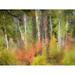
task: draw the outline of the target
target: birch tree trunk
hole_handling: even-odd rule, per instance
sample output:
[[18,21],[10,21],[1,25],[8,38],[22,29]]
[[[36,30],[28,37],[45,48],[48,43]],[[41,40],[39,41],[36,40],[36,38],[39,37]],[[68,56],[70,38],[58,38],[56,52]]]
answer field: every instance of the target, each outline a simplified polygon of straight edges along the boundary
[[4,27],[4,32],[5,44],[8,51],[9,46],[8,43],[9,45],[8,41],[8,37],[6,27],[5,23],[6,25],[6,20],[5,22],[6,18],[5,20],[5,15],[3,15],[3,22],[4,20],[3,27],[4,25],[3,29]]
[[62,46],[62,41],[61,36],[62,38],[61,34],[62,36],[61,29],[61,18],[59,18],[58,23],[58,46],[60,50]]
[[36,23],[37,29],[38,41],[40,41],[40,16],[39,18],[40,14],[40,10],[36,10],[35,12],[36,18]]
[[[18,35],[16,36],[20,39],[17,39],[18,45],[20,48],[24,48],[24,38],[20,25],[19,20],[16,18],[14,18],[14,20],[16,27],[17,33]],[[20,35],[20,36],[19,37],[19,35]]]
[[42,20],[41,11],[40,10],[36,10],[35,12],[36,16],[36,23],[37,29],[38,41],[38,45],[39,49],[38,47],[39,51],[38,53],[41,55],[42,55],[43,41],[43,34],[42,36],[43,33],[42,28],[43,30]]
[[5,38],[5,40],[7,51],[9,47],[8,44],[8,38],[6,32],[4,36]]
[[27,36],[26,38],[27,32],[27,17],[25,13],[23,17],[24,23],[24,37],[25,49],[27,48]]

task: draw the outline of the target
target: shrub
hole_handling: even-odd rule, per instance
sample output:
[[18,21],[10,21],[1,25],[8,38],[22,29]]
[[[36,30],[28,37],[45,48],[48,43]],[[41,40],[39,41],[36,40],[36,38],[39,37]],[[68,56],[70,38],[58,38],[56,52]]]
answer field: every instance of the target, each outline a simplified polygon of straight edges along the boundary
[[35,57],[35,58],[32,63],[32,65],[46,65],[46,60],[44,56],[37,55],[39,56]]
[[15,58],[14,54],[6,50],[4,50],[0,52],[0,65],[13,65],[17,64],[16,58]]
[[64,53],[64,56],[62,62],[64,65],[75,65],[75,50],[71,50],[71,51]]

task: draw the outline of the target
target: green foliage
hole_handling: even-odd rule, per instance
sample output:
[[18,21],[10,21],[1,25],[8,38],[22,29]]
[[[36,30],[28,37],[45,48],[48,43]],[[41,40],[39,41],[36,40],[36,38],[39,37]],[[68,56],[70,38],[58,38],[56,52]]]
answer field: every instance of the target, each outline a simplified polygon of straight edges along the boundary
[[[27,35],[26,35],[28,42],[32,42],[33,41],[32,36],[33,38],[32,33],[32,18],[30,17],[28,17],[29,21],[28,19],[27,30]],[[31,38],[30,39],[30,37],[31,37]]]
[[47,57],[45,45],[43,49],[42,55],[37,55],[34,59],[32,63],[32,65],[47,65]]
[[0,36],[0,50],[4,49],[3,48],[4,42],[3,40],[4,40],[2,36]]
[[75,50],[72,50],[64,54],[63,63],[65,65],[75,65]]
[[4,50],[2,51],[0,51],[0,65],[12,65],[10,64],[15,65],[16,65],[17,62],[15,57],[11,52]]
[[[32,63],[30,64],[35,65],[41,65],[52,64],[52,65],[56,64],[60,64],[60,61],[62,60],[64,65],[75,65],[75,48],[72,48],[74,49],[68,52],[63,54],[64,49],[61,49],[61,51],[58,47],[58,42],[57,37],[60,36],[61,42],[64,42],[66,36],[68,31],[71,32],[71,33],[74,38],[75,34],[75,18],[71,18],[73,17],[73,11],[67,10],[58,10],[42,11],[40,9],[40,12],[42,12],[40,16],[40,22],[39,20],[40,24],[39,29],[40,34],[39,39],[41,35],[43,41],[43,45],[44,44],[46,44],[46,36],[48,36],[48,37],[50,41],[50,43],[49,48],[45,47],[47,45],[44,45],[43,49],[42,50],[42,55],[37,54],[34,59]],[[15,52],[11,52],[14,51],[18,48],[14,46],[17,46],[18,44],[18,47],[21,39],[23,40],[22,44],[24,41],[24,39],[26,43],[24,44],[27,50],[27,52],[33,48],[33,42],[35,45],[38,41],[38,37],[37,32],[38,34],[38,30],[36,23],[36,19],[35,10],[9,10],[9,12],[5,10],[1,10],[0,13],[0,65],[9,65],[14,64],[12,65],[18,64],[18,61],[16,59]],[[44,16],[48,16],[48,21],[50,24],[49,19],[51,15],[52,31],[52,35],[49,37],[48,35],[45,34],[49,33],[50,25],[49,24],[45,30],[45,25],[46,23],[43,22],[44,18]],[[24,13],[27,17],[25,18],[27,19],[26,24],[27,22],[26,29],[26,35],[22,35],[25,37],[21,37],[21,33],[24,34],[25,34],[24,21],[23,23],[24,17],[23,18]],[[8,44],[10,44],[8,50],[4,49],[6,44],[4,41],[5,41],[5,34],[7,34]],[[61,37],[59,34],[58,36],[59,28],[59,21],[61,22],[60,27]],[[11,37],[13,42],[11,45],[10,41],[10,39]],[[48,27],[49,29],[48,29],[46,33],[46,30]],[[62,53],[63,55],[63,59],[60,58],[62,58]],[[20,32],[20,28],[21,30],[23,32]],[[49,56],[49,60],[48,62],[48,58]],[[25,39],[26,37],[26,41]],[[11,47],[12,45],[12,49]]]
[[58,49],[58,45],[56,41],[58,40],[55,38],[55,34],[54,36],[53,34],[50,42],[50,44],[49,48],[50,46],[49,51],[51,56],[56,56],[59,52],[61,50]]
[[36,56],[32,63],[32,65],[46,65],[47,63],[46,62],[46,58],[43,56],[38,55],[37,58]]

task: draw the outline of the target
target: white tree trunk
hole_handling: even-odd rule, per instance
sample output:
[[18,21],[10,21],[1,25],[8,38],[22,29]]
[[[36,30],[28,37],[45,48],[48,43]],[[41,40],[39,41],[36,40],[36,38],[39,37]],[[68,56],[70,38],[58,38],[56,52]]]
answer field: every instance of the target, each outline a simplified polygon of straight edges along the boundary
[[21,39],[17,39],[18,45],[19,47],[23,47],[24,45],[24,36],[20,26],[19,21],[17,18],[14,18],[14,21],[16,26],[17,32],[19,31],[19,33],[16,34],[19,34],[20,33]]
[[5,26],[6,22],[5,21],[6,19],[4,14],[3,17],[4,25],[3,23],[4,27],[4,34],[5,44],[8,51],[9,45],[8,46],[9,41],[8,43],[8,37],[6,31],[6,24]]
[[9,47],[8,42],[8,38],[6,32],[5,35],[5,40],[7,51]]
[[20,35],[21,35],[21,39],[24,40],[24,38],[20,25],[19,27],[19,22],[18,20],[18,24]]
[[38,10],[35,11],[36,17],[36,23],[38,34],[38,39],[40,42],[40,16],[39,18],[40,14],[40,11]]
[[21,28],[19,24],[19,20],[16,18],[14,18],[15,26],[16,24],[16,29],[19,30],[21,37],[22,40],[24,40],[24,38]]
[[60,50],[62,46],[62,42],[61,35],[62,35],[61,32],[61,21],[59,17],[58,29],[58,45]]
[[27,16],[24,14],[23,18],[24,22],[24,38],[25,48],[27,48],[27,37],[26,39],[27,33]]

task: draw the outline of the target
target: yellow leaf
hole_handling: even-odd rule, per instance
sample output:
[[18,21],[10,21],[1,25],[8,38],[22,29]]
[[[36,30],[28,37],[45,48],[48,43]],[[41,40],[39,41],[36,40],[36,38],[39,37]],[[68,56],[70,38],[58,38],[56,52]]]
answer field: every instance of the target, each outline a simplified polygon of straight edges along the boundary
[[53,35],[51,40],[50,43],[50,47],[54,47],[55,44],[56,46],[56,39],[54,35]]

